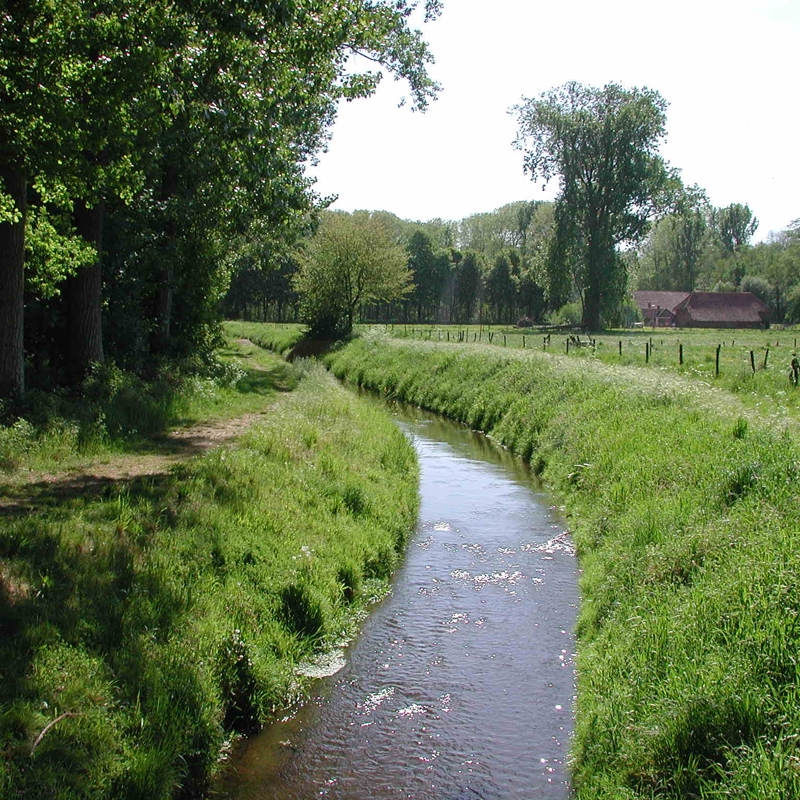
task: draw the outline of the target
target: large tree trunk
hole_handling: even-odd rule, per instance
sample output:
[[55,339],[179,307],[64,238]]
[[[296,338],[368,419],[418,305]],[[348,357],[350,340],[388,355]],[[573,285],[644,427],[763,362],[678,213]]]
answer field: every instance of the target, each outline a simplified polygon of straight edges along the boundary
[[65,297],[67,308],[68,343],[67,374],[70,383],[78,383],[86,377],[92,365],[104,361],[102,330],[102,276],[101,259],[103,226],[105,203],[100,201],[90,208],[82,201],[75,201],[74,220],[78,234],[97,249],[97,258],[93,264],[83,268],[65,282]]
[[18,170],[8,166],[0,168],[0,176],[4,189],[13,199],[21,218],[17,222],[0,224],[0,398],[15,402],[21,399],[24,392],[24,266],[25,218],[27,209],[26,194],[27,187],[25,176]]
[[604,279],[603,270],[607,268],[605,261],[605,253],[600,233],[596,230],[591,230],[589,234],[589,238],[586,256],[587,260],[582,327],[596,333],[601,330]]

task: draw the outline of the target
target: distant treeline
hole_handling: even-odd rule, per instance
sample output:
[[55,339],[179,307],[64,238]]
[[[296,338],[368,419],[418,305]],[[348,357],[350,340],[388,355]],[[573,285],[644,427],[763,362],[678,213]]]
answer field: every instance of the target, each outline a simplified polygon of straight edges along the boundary
[[[576,274],[555,274],[551,254],[554,241],[553,203],[520,201],[454,222],[437,219],[422,223],[404,220],[388,212],[376,212],[408,252],[408,265],[413,274],[413,290],[392,303],[370,304],[361,308],[361,322],[460,323],[515,324],[521,320],[555,323],[580,322],[582,288]],[[752,291],[772,308],[775,322],[800,322],[800,226],[796,222],[780,233],[772,233],[764,243],[750,244],[757,222],[748,206],[737,204],[722,208],[711,207],[699,193],[688,206],[657,220],[640,247],[624,253],[628,289],[655,289],[667,291]],[[298,265],[286,252],[274,259],[268,251],[253,251],[239,265],[223,303],[225,316],[257,321],[298,321],[299,300],[292,281]],[[619,307],[614,323],[627,324],[636,319],[637,310],[631,301]]]

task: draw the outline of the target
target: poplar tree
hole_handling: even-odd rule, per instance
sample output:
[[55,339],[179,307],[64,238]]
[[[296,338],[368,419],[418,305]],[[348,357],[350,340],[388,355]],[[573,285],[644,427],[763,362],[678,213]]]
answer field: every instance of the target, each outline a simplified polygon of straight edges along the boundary
[[627,273],[619,254],[619,247],[639,242],[657,211],[665,207],[679,181],[657,152],[665,136],[666,102],[657,92],[646,88],[627,89],[613,83],[599,89],[571,82],[515,106],[519,126],[515,146],[524,152],[524,168],[534,181],[558,178],[560,189],[555,208],[555,235],[551,252],[551,284],[559,284],[552,272],[571,276],[583,302],[583,325],[590,330],[600,330],[604,320],[612,322],[626,293]]

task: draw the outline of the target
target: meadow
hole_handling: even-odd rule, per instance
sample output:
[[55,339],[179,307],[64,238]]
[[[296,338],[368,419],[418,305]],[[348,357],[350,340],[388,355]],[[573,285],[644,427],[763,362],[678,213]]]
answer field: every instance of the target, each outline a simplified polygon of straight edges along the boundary
[[[224,380],[203,379],[205,398],[186,398],[184,419],[211,407],[221,416],[268,405],[268,413],[233,445],[221,447],[164,472],[132,479],[100,480],[79,467],[89,455],[71,435],[46,448],[51,433],[26,420],[18,451],[6,437],[5,482],[0,515],[0,797],[61,798],[170,798],[202,795],[235,736],[252,732],[301,693],[305,679],[297,669],[351,637],[369,605],[382,594],[417,514],[417,470],[413,448],[386,415],[343,389],[320,367],[288,366],[276,356],[258,353],[258,370],[241,358],[226,361]],[[139,452],[147,444],[141,434],[106,434],[94,447]],[[72,469],[31,477],[31,463],[39,469],[57,463]]]
[[[582,568],[578,645],[578,688],[572,762],[573,785],[578,798],[767,798],[800,796],[800,711],[798,653],[800,637],[800,449],[797,443],[796,390],[776,367],[745,374],[732,385],[673,366],[617,364],[582,347],[579,355],[539,347],[535,350],[494,344],[440,343],[432,336],[410,340],[375,330],[330,353],[326,360],[335,375],[379,393],[437,411],[487,433],[530,462],[568,513]],[[699,348],[719,337],[766,342],[764,332],[703,332]],[[787,397],[777,411],[771,394]]]

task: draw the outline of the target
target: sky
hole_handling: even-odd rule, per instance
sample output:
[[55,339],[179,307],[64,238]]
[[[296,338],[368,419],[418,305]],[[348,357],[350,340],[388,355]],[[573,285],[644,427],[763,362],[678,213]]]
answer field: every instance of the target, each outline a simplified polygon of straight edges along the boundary
[[457,220],[519,200],[554,199],[558,185],[535,185],[523,171],[522,153],[511,146],[518,127],[511,107],[571,80],[597,87],[610,83],[655,89],[667,100],[667,137],[660,151],[688,185],[699,184],[715,207],[746,202],[760,222],[755,241],[787,227],[800,213],[800,0],[674,0],[668,4],[633,0],[563,0],[549,3],[526,0],[446,0],[439,20],[420,26],[436,60],[429,72],[444,88],[425,114],[398,105],[408,87],[386,75],[374,97],[341,104],[328,148],[312,171],[319,194],[339,196],[332,208],[385,210],[409,220]]

